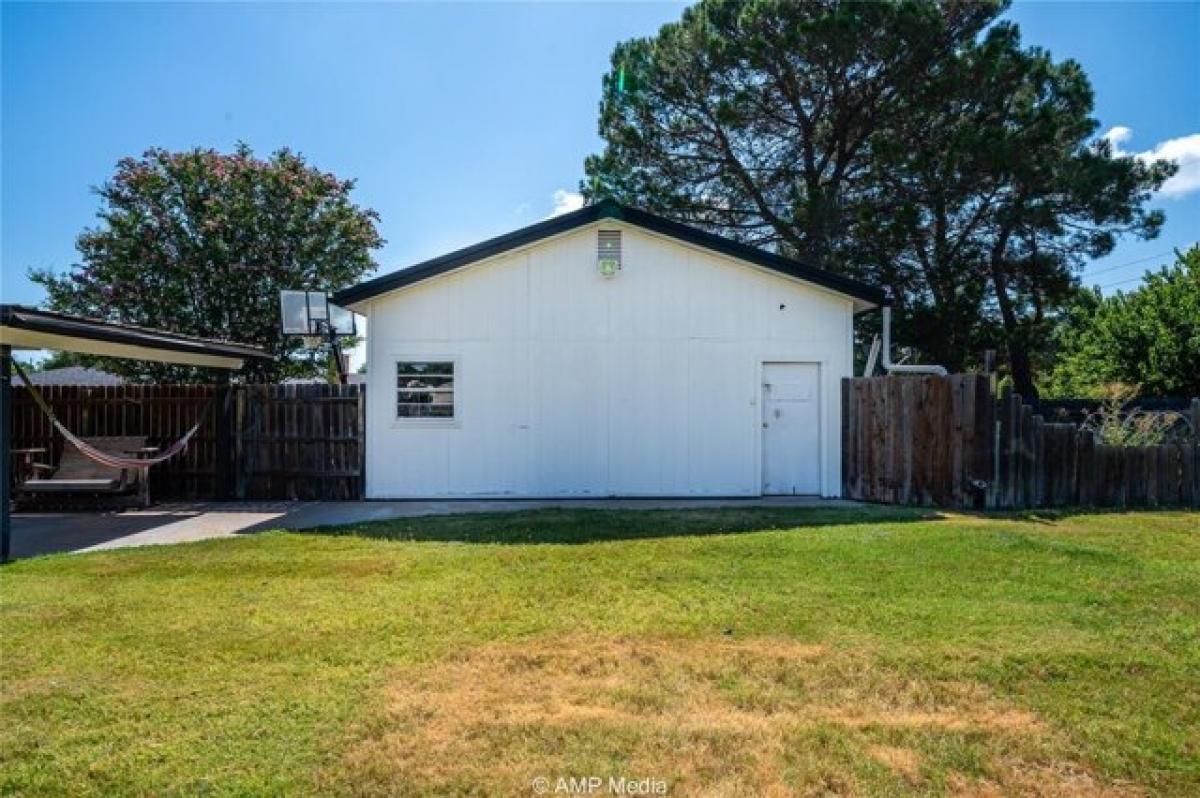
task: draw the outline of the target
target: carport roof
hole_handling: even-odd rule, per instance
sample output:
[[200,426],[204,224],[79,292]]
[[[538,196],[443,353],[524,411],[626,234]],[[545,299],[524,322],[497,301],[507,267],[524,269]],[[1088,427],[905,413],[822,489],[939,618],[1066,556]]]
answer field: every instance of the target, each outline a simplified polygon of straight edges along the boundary
[[331,298],[340,305],[352,305],[508,251],[606,219],[617,220],[823,287],[858,300],[856,307],[863,310],[889,303],[881,288],[677,222],[660,216],[607,199],[580,209],[379,277],[339,291]]
[[257,347],[78,317],[12,304],[0,304],[0,343],[23,349],[49,349],[90,354],[229,369],[240,369],[247,360],[272,358]]

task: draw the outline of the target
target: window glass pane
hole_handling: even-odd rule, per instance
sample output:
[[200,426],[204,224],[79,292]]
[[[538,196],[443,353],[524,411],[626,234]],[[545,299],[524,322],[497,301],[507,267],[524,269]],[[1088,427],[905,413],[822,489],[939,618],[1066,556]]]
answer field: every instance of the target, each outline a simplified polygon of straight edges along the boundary
[[453,392],[402,391],[397,391],[397,402],[404,404],[444,404],[449,405],[453,404]]
[[436,376],[430,377],[406,375],[399,375],[397,379],[397,387],[403,390],[426,389],[432,389],[452,385],[453,381],[453,377],[443,376]]
[[453,375],[453,362],[401,362],[397,364],[397,373],[403,375]]
[[454,418],[454,409],[452,405],[443,404],[421,403],[414,404],[404,403],[398,403],[397,408],[398,416],[404,418],[418,418],[429,417]]
[[425,405],[421,404],[410,404],[400,403],[398,406],[398,416],[403,417],[420,417],[423,413]]
[[402,361],[397,363],[397,418],[454,418],[454,363],[449,361]]

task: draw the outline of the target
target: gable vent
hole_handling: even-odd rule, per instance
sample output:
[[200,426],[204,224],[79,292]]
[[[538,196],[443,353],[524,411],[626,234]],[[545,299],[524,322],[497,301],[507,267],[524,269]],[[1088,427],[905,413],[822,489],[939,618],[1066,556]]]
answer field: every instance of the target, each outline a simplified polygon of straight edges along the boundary
[[597,268],[601,275],[608,277],[614,276],[622,269],[622,251],[621,230],[599,230],[597,240]]

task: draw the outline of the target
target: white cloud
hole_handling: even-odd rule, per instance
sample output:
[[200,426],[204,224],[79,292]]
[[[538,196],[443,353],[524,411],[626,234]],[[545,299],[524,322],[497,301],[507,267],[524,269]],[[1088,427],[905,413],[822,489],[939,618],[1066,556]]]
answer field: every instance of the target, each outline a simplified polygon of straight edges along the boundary
[[1127,127],[1117,125],[1104,134],[1103,138],[1111,143],[1114,156],[1132,155],[1140,160],[1147,162],[1162,159],[1175,161],[1178,166],[1178,172],[1161,186],[1160,193],[1166,197],[1177,198],[1200,190],[1200,133],[1180,137],[1166,140],[1143,152],[1131,153],[1122,149],[1120,145],[1132,138],[1133,131]]
[[1161,189],[1162,194],[1169,197],[1179,197],[1200,190],[1200,133],[1163,141],[1152,149],[1137,156],[1145,160],[1166,159],[1176,161],[1179,170],[1174,176],[1165,182]]
[[1102,138],[1111,144],[1114,155],[1121,156],[1127,154],[1119,147],[1122,143],[1128,141],[1132,136],[1133,132],[1131,128],[1123,126],[1116,126],[1107,131]]
[[577,210],[583,207],[584,201],[582,194],[564,189],[557,189],[553,195],[553,210],[550,216],[553,217]]

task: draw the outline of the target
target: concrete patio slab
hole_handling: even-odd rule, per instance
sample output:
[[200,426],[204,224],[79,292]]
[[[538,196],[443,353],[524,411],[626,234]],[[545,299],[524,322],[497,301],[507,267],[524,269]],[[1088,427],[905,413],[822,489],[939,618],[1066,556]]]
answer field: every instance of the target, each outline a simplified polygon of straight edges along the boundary
[[807,497],[769,497],[763,498],[661,499],[457,500],[362,501],[354,502],[212,502],[163,504],[150,509],[119,512],[23,513],[13,514],[13,556],[19,558],[51,553],[89,551],[148,545],[163,545],[243,535],[271,529],[300,529],[410,517],[470,513],[504,512],[559,507],[579,509],[690,509],[728,507],[855,507],[855,502]]

